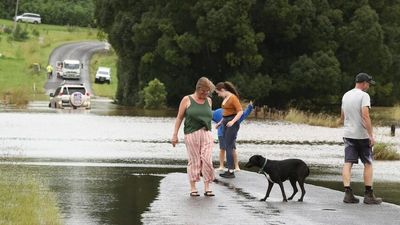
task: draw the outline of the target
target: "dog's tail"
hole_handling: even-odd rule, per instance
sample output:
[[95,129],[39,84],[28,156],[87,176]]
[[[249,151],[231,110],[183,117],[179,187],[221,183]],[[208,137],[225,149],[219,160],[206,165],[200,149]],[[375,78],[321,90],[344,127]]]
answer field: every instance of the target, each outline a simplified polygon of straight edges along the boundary
[[306,177],[308,177],[310,173],[310,170],[308,166],[307,167]]

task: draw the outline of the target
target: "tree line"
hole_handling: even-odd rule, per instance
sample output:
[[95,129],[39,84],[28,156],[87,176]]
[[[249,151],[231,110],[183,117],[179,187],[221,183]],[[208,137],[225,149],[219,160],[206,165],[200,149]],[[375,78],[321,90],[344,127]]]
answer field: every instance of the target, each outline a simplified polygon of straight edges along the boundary
[[[215,82],[229,80],[236,85],[243,99],[256,100],[257,104],[281,108],[291,106],[307,109],[338,107],[344,92],[353,87],[355,74],[365,72],[373,76],[377,83],[370,91],[374,105],[390,106],[399,102],[400,92],[400,45],[398,41],[400,36],[400,0],[356,0],[352,1],[340,0],[132,0],[96,0],[92,1],[76,0],[34,0],[28,1],[20,0],[20,12],[40,12],[45,23],[86,26],[94,23],[106,33],[119,58],[118,63],[118,73],[119,83],[116,97],[119,103],[133,105],[143,100],[140,94],[149,82],[156,78],[165,85],[168,106],[177,106],[182,96],[193,91],[194,85],[199,77],[206,76]],[[12,18],[15,8],[15,0],[2,0],[0,4],[0,17]]]
[[[27,12],[40,14],[42,19],[42,23],[60,25],[82,26],[86,27],[88,26],[92,26],[95,24],[94,17],[94,0],[28,0],[19,0],[18,15]],[[17,0],[0,0],[0,18],[8,19],[12,19],[15,15],[16,4]]]

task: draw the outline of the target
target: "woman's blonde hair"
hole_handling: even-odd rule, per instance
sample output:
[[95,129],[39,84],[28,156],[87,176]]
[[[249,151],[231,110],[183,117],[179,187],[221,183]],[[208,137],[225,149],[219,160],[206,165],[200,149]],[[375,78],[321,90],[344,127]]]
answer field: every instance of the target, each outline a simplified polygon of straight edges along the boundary
[[196,86],[196,90],[202,88],[208,88],[211,94],[214,91],[215,87],[215,85],[206,77],[201,77],[197,82]]

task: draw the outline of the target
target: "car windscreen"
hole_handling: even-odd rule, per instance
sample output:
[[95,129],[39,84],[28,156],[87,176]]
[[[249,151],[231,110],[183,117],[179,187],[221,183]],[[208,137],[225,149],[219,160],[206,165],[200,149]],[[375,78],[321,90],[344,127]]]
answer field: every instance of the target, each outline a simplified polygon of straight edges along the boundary
[[81,87],[68,87],[69,94],[71,94],[75,92],[79,92],[83,94],[87,94],[85,92],[85,88]]
[[64,66],[64,68],[69,69],[79,69],[80,65],[78,64],[73,64],[65,63]]
[[106,75],[110,74],[106,71],[98,71],[98,74]]

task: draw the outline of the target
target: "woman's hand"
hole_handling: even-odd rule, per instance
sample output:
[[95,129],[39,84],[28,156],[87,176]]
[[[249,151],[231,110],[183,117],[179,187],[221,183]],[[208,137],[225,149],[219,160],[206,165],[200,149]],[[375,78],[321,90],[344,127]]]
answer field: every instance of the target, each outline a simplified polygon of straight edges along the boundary
[[216,124],[215,129],[217,129],[221,126],[222,122],[222,120]]
[[178,138],[177,135],[173,135],[172,139],[171,140],[172,146],[175,147],[178,142]]
[[235,122],[233,120],[229,121],[226,125],[228,127],[229,127],[233,126]]

